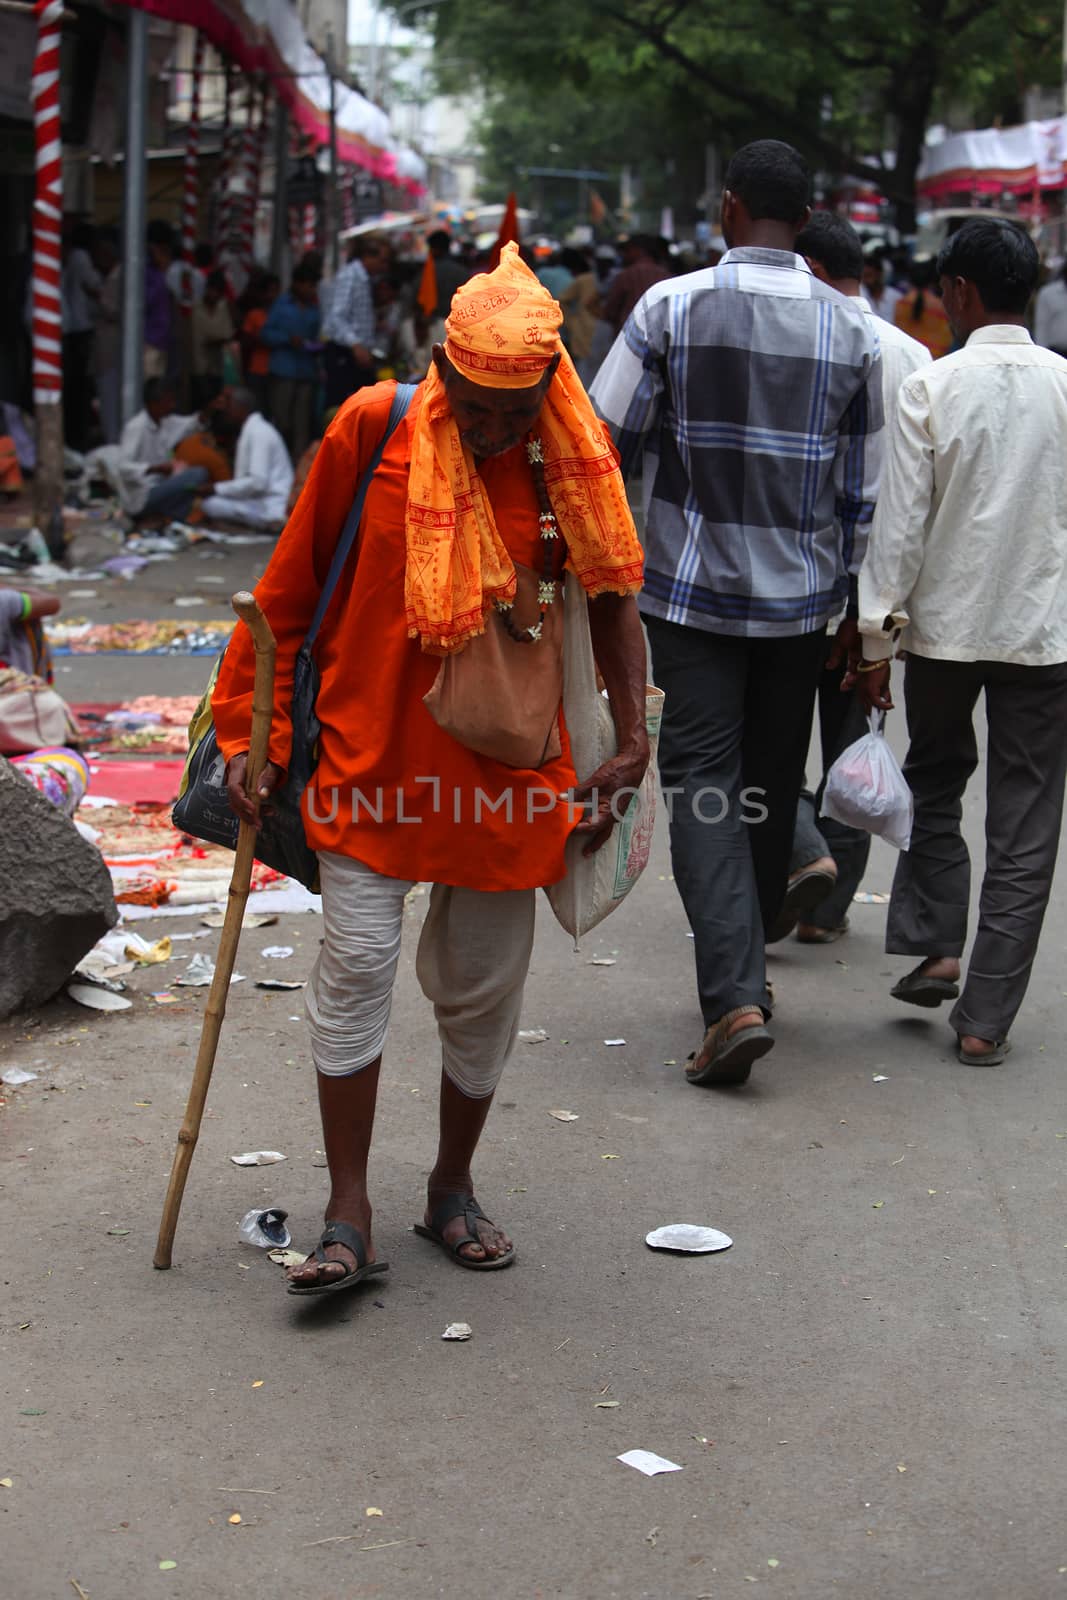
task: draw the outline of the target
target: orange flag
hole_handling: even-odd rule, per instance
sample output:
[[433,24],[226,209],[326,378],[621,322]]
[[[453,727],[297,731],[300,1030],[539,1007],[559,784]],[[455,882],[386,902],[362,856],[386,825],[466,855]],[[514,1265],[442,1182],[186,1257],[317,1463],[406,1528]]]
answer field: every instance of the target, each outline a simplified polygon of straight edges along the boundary
[[491,253],[488,271],[494,271],[499,265],[504,245],[510,242],[521,243],[516,193],[512,191],[509,195],[497,239]]
[[421,278],[417,295],[417,304],[427,318],[432,317],[438,303],[438,290],[434,257],[432,253],[428,252]]

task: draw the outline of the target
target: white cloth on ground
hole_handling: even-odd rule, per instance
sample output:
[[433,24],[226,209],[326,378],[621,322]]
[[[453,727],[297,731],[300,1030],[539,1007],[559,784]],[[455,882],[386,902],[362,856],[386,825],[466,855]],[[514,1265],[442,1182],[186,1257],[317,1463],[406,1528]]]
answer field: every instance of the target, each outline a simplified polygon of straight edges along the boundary
[[[532,949],[535,915],[535,891],[483,892],[435,884],[419,942],[415,971],[424,993],[434,1003],[445,1074],[469,1098],[483,1098],[493,1093],[516,1042],[525,981]],[[326,1076],[350,1076],[366,1067],[381,1054],[387,1032],[400,947],[405,898],[414,883],[385,877],[353,858],[331,853],[319,853],[325,938],[304,995],[315,1067]]]
[[235,452],[234,477],[216,484],[210,500],[204,506],[205,514],[249,524],[273,524],[285,521],[288,498],[294,475],[293,467],[282,436],[258,411],[245,418]]

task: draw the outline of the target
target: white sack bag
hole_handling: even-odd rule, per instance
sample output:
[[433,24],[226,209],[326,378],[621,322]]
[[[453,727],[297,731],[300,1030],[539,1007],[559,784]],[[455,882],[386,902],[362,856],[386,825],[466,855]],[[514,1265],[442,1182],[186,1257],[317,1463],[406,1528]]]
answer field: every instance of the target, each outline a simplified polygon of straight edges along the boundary
[[[663,691],[649,685],[646,696],[646,719],[651,749],[650,764],[636,793],[616,796],[616,807],[622,814],[606,843],[591,858],[582,855],[589,835],[572,836],[565,847],[566,877],[545,890],[557,920],[574,938],[576,950],[581,936],[594,928],[622,902],[648,864],[655,820],[655,763],[664,699]],[[617,754],[616,731],[608,700],[598,689],[585,592],[579,580],[569,573],[564,588],[564,675],[563,710],[576,772],[581,783]]]

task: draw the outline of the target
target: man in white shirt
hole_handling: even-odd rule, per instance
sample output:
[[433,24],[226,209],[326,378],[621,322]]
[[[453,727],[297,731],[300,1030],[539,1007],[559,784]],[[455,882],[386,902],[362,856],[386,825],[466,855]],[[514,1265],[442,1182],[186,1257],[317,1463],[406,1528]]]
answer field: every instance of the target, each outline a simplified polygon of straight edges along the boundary
[[[886,951],[925,959],[893,988],[893,997],[925,1007],[956,999],[950,1018],[962,1062],[990,1066],[1004,1059],[1007,1036],[1027,989],[1057,857],[1067,762],[1067,501],[1062,486],[1067,445],[1067,360],[1032,343],[1023,318],[1040,271],[1037,250],[1023,230],[993,219],[970,221],[948,240],[937,261],[945,311],[963,347],[905,381],[890,430],[887,466],[858,589],[864,660],[858,663],[861,702],[872,708],[889,709],[890,648],[897,629],[906,629],[905,695],[910,746],[904,770],[916,803],[910,849],[898,861],[887,925]],[[984,689],[988,732],[986,862],[976,939],[962,996],[958,984],[967,928],[971,865],[960,827],[963,793],[979,761],[972,714]]]
[[[871,835],[820,815],[825,774],[843,750],[866,732],[866,717],[855,696],[841,693],[842,651],[834,646],[833,631],[827,636],[826,663],[819,685],[818,701],[823,783],[815,793],[804,787],[798,805],[788,889],[781,913],[768,932],[768,942],[778,942],[796,926],[798,943],[821,944],[833,943],[849,930],[848,912],[867,866]],[[817,210],[797,238],[796,247],[816,277],[840,293],[855,300],[873,320],[875,313],[860,291],[864,264],[861,239],[847,219],[833,212]],[[917,369],[931,362],[929,349],[891,323],[877,321],[876,331],[881,350],[883,407],[887,422],[893,416],[901,383]],[[855,592],[847,615],[856,617]]]
[[216,483],[211,495],[202,502],[205,520],[219,519],[265,532],[277,532],[285,522],[288,497],[294,474],[289,455],[281,435],[256,409],[256,398],[249,389],[235,388],[227,392],[222,405],[222,414],[237,436],[233,478]]
[[1058,274],[1039,290],[1035,303],[1034,330],[1034,342],[1067,357],[1067,261],[1064,261]]
[[187,516],[196,497],[209,481],[209,473],[202,467],[184,468],[173,459],[173,452],[180,441],[202,425],[198,414],[179,415],[176,411],[176,395],[174,385],[161,377],[147,380],[144,389],[144,408],[127,422],[120,437],[117,464],[124,507],[137,519],[182,519]]

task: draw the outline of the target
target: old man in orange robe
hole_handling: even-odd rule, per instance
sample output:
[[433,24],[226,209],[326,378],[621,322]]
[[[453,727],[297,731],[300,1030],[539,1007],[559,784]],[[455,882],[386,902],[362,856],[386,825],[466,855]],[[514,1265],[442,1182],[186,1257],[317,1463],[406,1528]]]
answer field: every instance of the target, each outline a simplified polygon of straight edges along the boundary
[[[646,655],[634,597],[641,584],[642,557],[616,459],[559,338],[562,311],[509,245],[497,270],[460,288],[431,368],[387,446],[366,498],[357,545],[318,635],[320,759],[303,804],[307,838],[319,855],[325,936],[305,997],[331,1183],[324,1231],[312,1260],[288,1273],[293,1294],[334,1293],[385,1269],[374,1253],[366,1169],[406,895],[419,880],[434,885],[418,948],[417,977],[436,1014],[442,1049],[439,1143],[420,1231],[466,1269],[498,1269],[514,1260],[514,1245],[475,1200],[471,1163],[501,1073],[514,1047],[533,938],[535,891],[563,878],[565,841],[577,825],[594,850],[611,834],[613,796],[640,781],[649,760],[644,720]],[[474,750],[440,726],[424,702],[445,660],[475,646],[503,615],[515,636],[516,567],[536,570],[541,621],[528,625],[522,659],[536,672],[543,622],[566,582],[584,586],[596,661],[607,689],[618,735],[618,756],[595,774],[575,774],[561,708],[557,739],[540,766],[523,769]],[[390,382],[360,391],[340,410],[323,441],[303,494],[255,593],[278,640],[273,727],[259,797],[266,802],[290,760],[292,674],[356,488],[383,435],[396,391]],[[253,677],[252,641],[240,624],[220,670],[213,708],[233,809],[248,821],[256,814],[244,787]],[[596,810],[577,822],[574,804],[596,790]]]

